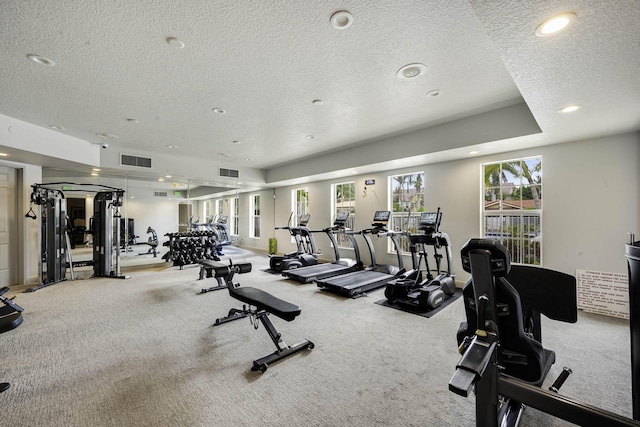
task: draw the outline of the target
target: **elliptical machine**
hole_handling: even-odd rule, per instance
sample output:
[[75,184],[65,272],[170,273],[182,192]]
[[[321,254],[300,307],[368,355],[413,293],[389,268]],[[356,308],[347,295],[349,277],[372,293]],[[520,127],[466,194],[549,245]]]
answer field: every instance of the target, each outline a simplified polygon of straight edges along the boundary
[[[414,274],[409,274],[388,283],[385,289],[385,296],[389,303],[396,303],[423,311],[428,311],[439,307],[443,302],[455,293],[455,277],[452,268],[451,243],[448,234],[439,231],[442,217],[442,213],[438,207],[438,212],[422,213],[420,217],[419,228],[424,233],[420,234],[408,234]],[[433,256],[435,260],[436,268],[434,276],[428,262],[428,254],[427,250],[429,246],[433,247]],[[446,270],[441,269],[442,255],[438,249],[444,249],[447,265]],[[421,267],[424,260],[426,278],[423,279]]]
[[275,270],[280,272],[301,267],[315,265],[317,264],[317,255],[315,243],[311,231],[307,226],[311,216],[310,214],[305,214],[301,215],[298,222],[299,226],[290,226],[293,212],[290,215],[287,226],[283,227],[276,227],[276,229],[287,229],[294,238],[296,245],[296,251],[287,253],[281,256],[270,256],[270,269]]

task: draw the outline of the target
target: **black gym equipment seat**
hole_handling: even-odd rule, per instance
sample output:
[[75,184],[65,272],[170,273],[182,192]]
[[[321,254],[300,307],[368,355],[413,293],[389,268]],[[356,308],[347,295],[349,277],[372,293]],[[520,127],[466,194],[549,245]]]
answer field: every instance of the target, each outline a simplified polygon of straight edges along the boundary
[[251,287],[239,287],[239,283],[233,284],[233,278],[234,274],[250,273],[252,266],[249,262],[235,265],[213,267],[215,277],[225,280],[230,296],[248,305],[243,305],[242,309],[231,309],[226,317],[216,319],[214,326],[249,316],[253,325],[257,329],[259,320],[265,328],[277,349],[274,353],[253,361],[252,371],[258,371],[265,372],[269,365],[304,349],[313,349],[314,345],[311,341],[305,340],[292,346],[287,345],[282,339],[280,334],[269,319],[268,315],[273,314],[287,321],[292,321],[301,313],[301,309],[296,305],[280,299],[262,290]]
[[574,277],[563,273],[536,267],[527,267],[523,270],[510,265],[510,253],[498,240],[482,239],[470,239],[461,250],[462,267],[473,275],[465,287],[464,297],[467,321],[461,324],[458,337],[462,356],[449,383],[449,390],[466,398],[475,389],[477,427],[513,427],[518,425],[522,409],[529,406],[580,426],[591,427],[640,426],[639,422],[559,394],[558,390],[572,371],[566,367],[547,392],[540,387],[555,359],[555,353],[541,346],[540,313],[555,320],[573,323],[577,321],[576,281]]
[[[7,298],[3,296],[9,289],[7,286],[0,288],[0,302],[4,304],[0,309],[0,334],[16,328],[22,324],[23,320],[22,313],[24,309],[12,301],[12,298]],[[0,394],[10,388],[10,384],[5,382],[0,383]]]
[[[215,268],[222,266],[219,260],[210,260],[206,259],[199,262],[200,267],[199,274],[199,280],[203,280],[205,277],[206,272],[206,278],[210,278],[215,277],[213,273]],[[226,288],[226,285],[221,277],[216,276],[217,283],[218,284],[207,288],[202,288],[200,293],[206,293]]]
[[9,289],[7,286],[0,288],[0,302],[4,304],[0,309],[0,334],[16,328],[23,322],[22,311],[23,313],[23,308],[13,302],[11,298],[7,298],[3,296]]

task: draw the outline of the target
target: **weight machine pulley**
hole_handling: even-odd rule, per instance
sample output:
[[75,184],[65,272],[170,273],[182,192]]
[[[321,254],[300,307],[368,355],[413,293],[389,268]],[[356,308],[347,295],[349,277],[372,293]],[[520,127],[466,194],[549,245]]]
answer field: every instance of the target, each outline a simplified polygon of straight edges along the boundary
[[[37,184],[32,185],[31,203],[39,206],[40,225],[38,286],[26,290],[32,292],[44,287],[66,280],[66,268],[70,267],[71,279],[74,279],[74,266],[94,266],[94,276],[118,278],[127,278],[120,273],[120,249],[119,245],[120,237],[120,229],[119,225],[120,215],[119,208],[123,205],[124,195],[124,190],[113,187],[95,184],[81,184],[65,182]],[[73,262],[71,258],[70,241],[67,228],[66,201],[63,191],[50,187],[59,185],[74,185],[96,187],[100,188],[94,197],[93,252],[93,259],[89,261],[83,261]],[[25,217],[36,220],[38,216],[31,206]],[[115,227],[114,220],[119,222]]]

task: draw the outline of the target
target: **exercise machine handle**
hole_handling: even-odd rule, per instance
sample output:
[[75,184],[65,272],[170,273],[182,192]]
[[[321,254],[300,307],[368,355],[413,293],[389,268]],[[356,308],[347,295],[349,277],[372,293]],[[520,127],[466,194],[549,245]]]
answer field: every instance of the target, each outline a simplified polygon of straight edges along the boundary
[[480,379],[489,365],[496,349],[496,341],[489,342],[485,339],[480,339],[476,336],[468,347],[460,360],[456,366],[456,371],[449,382],[449,390],[464,397],[468,396],[475,383]]
[[228,278],[229,276],[233,276],[233,274],[241,274],[251,272],[252,268],[252,263],[242,263],[240,264],[231,265],[227,266],[215,267],[213,268],[214,272],[214,277],[219,278]]
[[556,380],[554,382],[550,388],[549,386],[549,390],[555,392],[556,394],[567,379],[572,373],[571,369],[567,367],[563,367],[563,370]]

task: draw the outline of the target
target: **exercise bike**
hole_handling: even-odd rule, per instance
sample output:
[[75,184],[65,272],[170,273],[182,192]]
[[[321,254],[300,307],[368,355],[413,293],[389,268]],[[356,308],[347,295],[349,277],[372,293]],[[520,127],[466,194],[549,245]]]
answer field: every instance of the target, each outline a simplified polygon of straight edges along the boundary
[[[437,212],[421,213],[418,229],[423,232],[419,234],[408,234],[414,274],[407,274],[388,283],[385,289],[385,296],[390,304],[396,303],[422,311],[428,311],[437,308],[455,293],[455,277],[452,268],[451,243],[448,234],[439,231],[442,215],[439,207]],[[428,261],[428,247],[432,247],[436,268],[434,277]],[[438,249],[444,249],[447,263],[446,270],[441,269],[441,263],[443,256]],[[421,267],[424,260],[426,278],[423,279]]]

